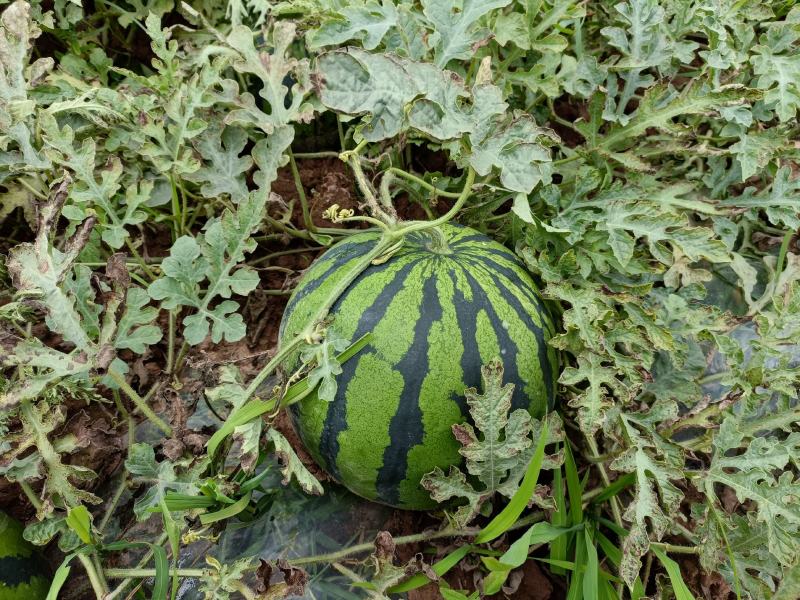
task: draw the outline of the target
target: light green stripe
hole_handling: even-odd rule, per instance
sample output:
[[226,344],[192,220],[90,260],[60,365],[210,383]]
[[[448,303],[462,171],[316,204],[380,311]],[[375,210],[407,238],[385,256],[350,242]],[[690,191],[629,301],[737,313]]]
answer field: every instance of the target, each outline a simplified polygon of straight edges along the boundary
[[455,265],[452,261],[445,259],[434,262],[436,266],[434,273],[438,298],[442,311],[441,319],[433,323],[428,339],[428,353],[429,371],[423,382],[419,402],[422,415],[424,432],[423,443],[409,450],[407,476],[399,488],[401,502],[413,506],[420,506],[430,502],[430,494],[419,486],[421,477],[438,466],[446,471],[448,466],[459,462],[458,445],[453,438],[451,424],[461,422],[462,418],[460,407],[455,400],[441,401],[445,398],[464,395],[464,374],[461,368],[461,362],[464,346],[459,327],[454,302],[454,287],[449,273]]
[[[343,469],[348,465],[355,468],[356,472],[350,474],[355,477],[359,487],[356,491],[364,495],[374,493],[378,472],[383,463],[384,452],[389,443],[389,427],[392,419],[397,412],[403,388],[403,376],[393,368],[407,352],[413,341],[415,326],[420,317],[420,305],[422,298],[422,288],[428,260],[414,266],[404,281],[404,286],[395,296],[389,305],[384,318],[378,323],[373,332],[373,345],[375,353],[360,358],[354,377],[347,383],[346,394],[347,419],[348,428],[340,433],[338,439],[340,448],[336,463],[345,478]],[[370,293],[381,292],[383,285],[374,289],[370,287]],[[406,262],[418,258],[412,255],[403,258]],[[361,314],[351,312],[342,307],[343,314]]]
[[497,336],[487,312],[482,308],[477,315],[477,320],[476,335],[479,353],[481,358],[481,363],[485,365],[495,358],[501,357],[499,342]]
[[31,555],[33,551],[31,544],[24,540],[23,535],[23,525],[0,510],[0,558],[8,556],[18,556],[27,557]]
[[[384,450],[390,444],[389,424],[398,407],[404,384],[402,375],[394,369],[392,364],[374,352],[361,356],[353,377],[348,383],[346,391],[348,429],[341,432],[338,438],[340,448],[336,463],[342,478],[354,492],[369,499],[376,499],[376,483],[378,472],[383,463]],[[380,384],[380,395],[376,394],[376,382]]]

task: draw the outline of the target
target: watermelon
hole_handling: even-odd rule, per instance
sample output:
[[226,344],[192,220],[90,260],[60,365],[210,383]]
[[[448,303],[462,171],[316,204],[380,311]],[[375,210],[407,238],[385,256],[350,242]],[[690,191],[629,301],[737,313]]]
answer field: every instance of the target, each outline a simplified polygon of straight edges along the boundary
[[50,586],[47,574],[47,568],[43,560],[32,545],[23,539],[23,528],[21,524],[0,510],[0,600],[38,600],[46,598]]
[[[445,470],[462,462],[451,427],[468,419],[464,388],[479,386],[481,366],[498,357],[504,366],[506,381],[515,385],[511,409],[524,408],[540,417],[553,405],[558,358],[547,342],[555,330],[530,275],[513,252],[471,228],[448,224],[438,227],[438,235],[423,231],[409,234],[400,250],[380,264],[372,264],[345,289],[330,310],[332,332],[351,343],[371,331],[370,343],[342,366],[343,372],[336,377],[338,388],[333,402],[323,401],[314,392],[290,408],[292,423],[311,455],[331,476],[361,497],[406,509],[430,509],[436,505],[420,484],[423,475],[438,467]],[[378,241],[380,233],[366,232],[354,235],[328,249],[304,274],[289,300],[280,326],[280,343],[286,343],[303,330],[324,303],[330,291]]]

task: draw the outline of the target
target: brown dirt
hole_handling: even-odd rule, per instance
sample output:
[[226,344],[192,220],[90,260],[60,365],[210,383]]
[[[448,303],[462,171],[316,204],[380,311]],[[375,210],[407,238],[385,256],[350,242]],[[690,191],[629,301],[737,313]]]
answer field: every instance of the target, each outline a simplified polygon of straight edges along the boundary
[[686,557],[677,559],[680,566],[682,575],[687,585],[693,593],[695,597],[702,598],[706,600],[733,600],[736,596],[734,592],[720,574],[716,573],[705,573],[699,564],[696,557]]
[[[298,161],[298,169],[308,201],[312,222],[318,227],[340,227],[330,221],[323,218],[322,214],[332,204],[337,204],[344,209],[352,209],[359,213],[359,200],[355,190],[355,182],[348,167],[339,158],[322,158],[320,159],[307,159]],[[289,166],[285,166],[279,171],[277,180],[273,183],[272,192],[277,194],[286,202],[295,201],[292,220],[299,228],[303,227],[302,211],[296,185]],[[272,216],[280,217],[279,213]]]
[[[580,119],[586,122],[589,120],[588,108],[585,104],[576,104],[566,97],[557,99],[554,103],[554,111],[557,116],[569,122],[574,122]],[[577,147],[585,141],[582,135],[573,129],[554,120],[549,121],[547,125],[557,133],[565,145],[571,148]]]
[[506,597],[524,598],[527,600],[548,600],[553,597],[553,585],[548,577],[537,562],[530,560],[525,563],[521,569],[521,577],[519,585],[513,593]]

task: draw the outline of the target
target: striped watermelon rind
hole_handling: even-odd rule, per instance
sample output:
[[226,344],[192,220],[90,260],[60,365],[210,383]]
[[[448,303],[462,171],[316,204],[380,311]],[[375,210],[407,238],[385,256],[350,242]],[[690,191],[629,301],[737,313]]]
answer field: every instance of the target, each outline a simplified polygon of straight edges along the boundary
[[[313,393],[289,409],[296,431],[315,460],[338,481],[365,498],[408,509],[431,509],[436,504],[419,484],[423,474],[463,462],[450,427],[469,418],[463,390],[480,385],[480,367],[496,357],[502,361],[508,382],[516,384],[511,409],[525,408],[538,418],[553,404],[558,358],[546,341],[553,335],[553,326],[532,279],[514,253],[474,229],[448,224],[440,226],[441,237],[425,232],[409,233],[402,248],[384,263],[366,267],[331,306],[332,328],[338,336],[352,341],[371,331],[370,344],[343,365],[334,402],[324,402]],[[367,232],[351,236],[328,250],[309,268],[292,295],[281,323],[280,338],[283,345],[304,330],[337,285],[379,241],[381,234]]]
[[46,574],[47,570],[45,564],[32,545],[23,538],[23,528],[21,524],[0,510],[0,600],[38,600],[46,598],[50,585]]

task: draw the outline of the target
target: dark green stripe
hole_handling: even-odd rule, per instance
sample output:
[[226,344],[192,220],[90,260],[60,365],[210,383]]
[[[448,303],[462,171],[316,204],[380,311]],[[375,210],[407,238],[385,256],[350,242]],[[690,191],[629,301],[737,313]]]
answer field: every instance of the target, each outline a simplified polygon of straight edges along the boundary
[[[338,388],[334,401],[329,405],[320,440],[319,451],[326,461],[330,474],[338,479],[340,475],[336,463],[336,458],[339,452],[339,433],[347,428],[347,411],[346,392],[348,384],[354,376],[359,360],[349,360],[342,365],[343,372],[337,377]],[[372,331],[384,316],[392,299],[403,287],[411,270],[419,263],[417,259],[403,266],[383,289],[375,300],[360,316],[356,330],[351,339],[355,340]],[[394,266],[390,261],[381,265],[371,266],[359,275],[334,305],[331,312],[335,315],[339,307],[354,290],[368,278]],[[362,353],[375,352],[375,348],[370,344],[363,349]]]
[[452,243],[452,248],[458,248],[462,251],[464,246],[472,245],[476,243],[485,242],[496,243],[487,236],[483,234],[477,233],[479,234],[465,236],[457,239]]
[[504,252],[493,249],[477,249],[479,252],[473,252],[465,251],[463,255],[465,259],[471,260],[483,265],[488,268],[490,265],[503,275],[533,303],[539,308],[543,310],[541,299],[538,295],[532,288],[530,281],[525,281],[520,274],[516,272],[510,266],[501,264],[497,260],[493,260],[489,257],[493,255],[505,260],[527,273],[523,264],[513,255],[508,252]]
[[[517,357],[519,349],[503,325],[502,320],[497,313],[493,303],[493,298],[487,292],[476,278],[465,268],[465,277],[472,291],[473,300],[476,304],[480,303],[479,308],[483,309],[487,315],[497,338],[500,349],[507,349],[507,353],[501,357],[504,367],[506,381],[525,381],[519,374],[517,363]],[[530,402],[521,386],[517,385],[514,389],[512,399],[512,411],[521,408],[528,410]]]
[[[514,290],[519,290],[522,286],[514,286],[513,290],[488,269],[484,269],[485,275],[491,279],[501,296],[515,311],[522,323],[535,333],[537,344],[537,351],[547,395],[547,404],[550,409],[554,403],[554,381],[551,363],[551,359],[548,355],[548,348],[543,327],[536,324],[530,312],[522,304],[514,293]],[[539,315],[544,323],[546,317],[545,307],[540,302],[537,307]]]
[[40,577],[47,572],[46,566],[42,559],[36,554],[27,557],[17,556],[7,556],[0,558],[0,583],[10,588],[23,584],[29,583],[33,578]]
[[[390,445],[384,450],[383,465],[378,474],[376,485],[377,492],[382,499],[391,504],[399,504],[399,485],[406,477],[408,453],[410,449],[423,442],[424,434],[422,414],[419,404],[420,394],[423,383],[429,371],[429,345],[428,338],[433,324],[442,318],[442,309],[437,290],[437,271],[434,266],[427,278],[420,274],[424,280],[419,318],[415,324],[413,341],[409,349],[397,364],[396,370],[403,376],[404,384],[398,408],[391,420],[389,429]],[[432,266],[437,261],[431,260],[427,263]]]
[[[463,349],[460,361],[463,379],[466,388],[478,388],[480,383],[480,369],[482,363],[478,341],[477,330],[478,314],[483,306],[475,302],[474,296],[472,302],[468,301],[463,291],[459,288],[455,274],[449,274],[453,280],[454,290],[454,305],[462,339]],[[464,417],[469,417],[467,400],[463,393],[459,394],[454,393],[452,399],[457,402]],[[463,266],[459,269],[465,273]]]

